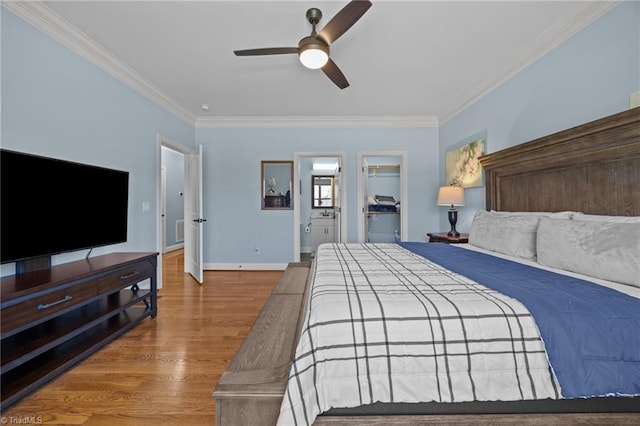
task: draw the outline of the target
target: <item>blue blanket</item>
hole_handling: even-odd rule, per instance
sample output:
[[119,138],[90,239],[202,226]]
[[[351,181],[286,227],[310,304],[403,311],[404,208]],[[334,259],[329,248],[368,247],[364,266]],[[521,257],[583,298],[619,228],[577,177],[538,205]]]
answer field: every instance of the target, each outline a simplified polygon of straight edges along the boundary
[[640,299],[593,283],[450,245],[416,242],[399,242],[401,246],[442,266],[518,300],[526,306],[534,317],[544,341],[550,363],[560,385],[563,398],[621,395],[640,395]]

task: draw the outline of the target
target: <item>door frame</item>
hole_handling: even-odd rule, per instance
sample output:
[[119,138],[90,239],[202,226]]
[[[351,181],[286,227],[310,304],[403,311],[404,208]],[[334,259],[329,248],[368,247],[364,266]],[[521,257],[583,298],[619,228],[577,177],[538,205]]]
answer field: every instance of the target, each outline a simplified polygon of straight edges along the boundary
[[365,242],[367,237],[364,233],[364,219],[365,209],[368,209],[364,202],[364,188],[365,186],[363,170],[365,158],[374,157],[400,157],[400,166],[401,208],[400,212],[401,228],[400,237],[402,241],[408,241],[408,207],[409,203],[408,180],[408,171],[407,167],[408,161],[408,155],[407,151],[359,151],[357,155],[358,179],[357,183],[358,189],[357,212],[358,242]]
[[161,164],[161,181],[160,204],[160,213],[159,217],[161,221],[161,244],[162,250],[160,253],[161,255],[167,252],[167,232],[166,203],[166,184],[167,186],[166,177],[166,170]]
[[300,158],[329,157],[338,157],[340,160],[341,176],[340,183],[340,206],[341,210],[340,217],[340,242],[344,242],[347,234],[347,187],[346,182],[347,170],[346,166],[347,158],[346,152],[338,151],[320,152],[294,152],[293,158],[294,162],[294,182],[298,182],[298,192],[294,199],[293,212],[293,256],[294,262],[300,262],[300,226],[301,222],[300,217],[300,200],[302,185],[300,174]]
[[[161,201],[162,197],[161,193],[162,189],[162,146],[185,155],[186,162],[186,154],[192,152],[191,148],[176,142],[158,133],[156,139],[156,201],[156,250],[159,254],[157,262],[157,285],[158,289],[162,288],[163,280],[163,255],[163,239],[164,231],[163,226]],[[185,182],[184,194],[190,191]]]

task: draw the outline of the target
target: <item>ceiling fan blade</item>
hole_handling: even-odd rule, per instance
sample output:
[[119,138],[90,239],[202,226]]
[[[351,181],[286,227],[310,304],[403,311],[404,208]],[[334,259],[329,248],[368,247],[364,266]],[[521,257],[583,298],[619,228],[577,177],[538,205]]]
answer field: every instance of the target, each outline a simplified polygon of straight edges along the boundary
[[362,17],[367,10],[371,7],[372,3],[368,1],[355,0],[350,2],[329,21],[320,32],[318,36],[328,44],[332,44]]
[[349,83],[344,75],[335,63],[330,57],[328,61],[321,69],[340,89],[344,89],[349,86]]
[[298,47],[280,47],[278,48],[263,48],[255,49],[237,50],[233,52],[237,56],[250,56],[267,55],[290,54],[298,54]]

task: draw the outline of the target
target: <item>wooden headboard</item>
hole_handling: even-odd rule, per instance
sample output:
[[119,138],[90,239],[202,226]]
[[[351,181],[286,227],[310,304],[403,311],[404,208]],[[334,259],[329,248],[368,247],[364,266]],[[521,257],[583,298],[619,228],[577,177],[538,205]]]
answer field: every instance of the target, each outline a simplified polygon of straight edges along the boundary
[[480,157],[480,161],[486,173],[486,210],[509,211],[578,211],[590,214],[640,216],[640,106],[623,112]]

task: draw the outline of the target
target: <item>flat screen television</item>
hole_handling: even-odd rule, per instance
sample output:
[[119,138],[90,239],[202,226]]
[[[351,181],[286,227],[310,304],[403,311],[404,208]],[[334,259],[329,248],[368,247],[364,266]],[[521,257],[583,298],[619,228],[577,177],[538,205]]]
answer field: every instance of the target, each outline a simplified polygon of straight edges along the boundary
[[0,149],[0,257],[2,263],[21,261],[67,252],[125,242],[127,238],[128,191],[129,172]]

